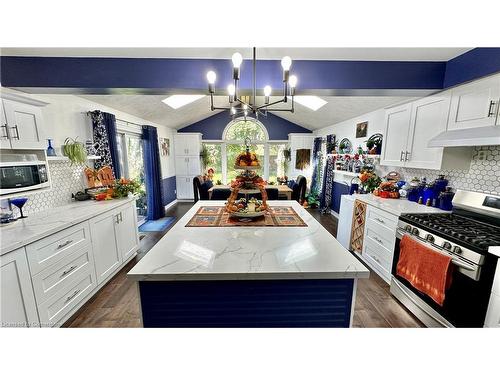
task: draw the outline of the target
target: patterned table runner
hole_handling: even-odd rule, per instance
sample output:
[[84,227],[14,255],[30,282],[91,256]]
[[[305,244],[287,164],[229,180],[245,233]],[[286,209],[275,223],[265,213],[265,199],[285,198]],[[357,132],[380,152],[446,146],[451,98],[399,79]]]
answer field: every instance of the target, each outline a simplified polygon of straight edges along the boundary
[[217,206],[204,206],[199,208],[199,209],[186,225],[186,227],[218,227],[241,226],[258,226],[289,227],[306,227],[307,225],[298,215],[293,208],[285,206],[279,206],[271,207],[267,213],[263,216],[255,219],[249,222],[240,221],[236,218],[231,218],[224,207]]

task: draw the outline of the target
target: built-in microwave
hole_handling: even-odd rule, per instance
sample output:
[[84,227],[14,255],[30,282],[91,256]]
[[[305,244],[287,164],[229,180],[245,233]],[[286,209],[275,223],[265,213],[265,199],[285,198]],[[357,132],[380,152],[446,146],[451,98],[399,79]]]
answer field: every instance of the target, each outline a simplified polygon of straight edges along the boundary
[[37,160],[35,161],[25,161],[21,162],[17,161],[13,162],[0,162],[0,196],[27,191],[49,187],[50,185],[48,177],[48,172],[46,162]]

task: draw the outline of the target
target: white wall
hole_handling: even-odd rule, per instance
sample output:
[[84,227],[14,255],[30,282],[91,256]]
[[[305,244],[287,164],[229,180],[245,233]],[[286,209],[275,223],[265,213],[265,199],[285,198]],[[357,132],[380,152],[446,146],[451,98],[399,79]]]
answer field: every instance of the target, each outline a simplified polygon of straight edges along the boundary
[[[45,133],[47,137],[53,139],[53,145],[56,149],[57,155],[61,155],[60,148],[64,141],[68,137],[77,138],[83,142],[92,137],[92,125],[90,117],[86,116],[86,111],[99,110],[114,114],[118,120],[129,122],[140,125],[151,125],[158,128],[159,137],[165,137],[170,139],[171,148],[173,145],[173,136],[177,131],[162,125],[156,124],[110,107],[73,95],[36,94],[26,94],[18,91],[7,89],[1,89],[7,92],[9,92],[39,100],[50,104],[42,108],[45,125]],[[169,157],[161,157],[162,177],[165,178],[175,175],[175,170],[173,152],[173,148]]]

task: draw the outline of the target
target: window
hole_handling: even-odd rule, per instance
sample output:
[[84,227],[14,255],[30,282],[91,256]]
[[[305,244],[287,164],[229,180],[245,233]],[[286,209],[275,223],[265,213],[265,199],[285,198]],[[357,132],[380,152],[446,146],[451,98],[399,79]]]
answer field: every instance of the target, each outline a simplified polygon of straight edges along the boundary
[[234,179],[240,171],[234,168],[234,163],[237,155],[244,151],[245,138],[249,138],[251,141],[250,149],[257,154],[261,166],[256,172],[270,182],[277,183],[277,177],[285,174],[286,167],[283,152],[287,146],[287,142],[269,142],[267,130],[262,123],[254,119],[236,119],[228,124],[223,133],[223,137],[222,142],[205,142],[203,147],[206,147],[208,160],[205,170],[210,167],[215,168],[214,184],[219,180],[223,183],[227,183]]

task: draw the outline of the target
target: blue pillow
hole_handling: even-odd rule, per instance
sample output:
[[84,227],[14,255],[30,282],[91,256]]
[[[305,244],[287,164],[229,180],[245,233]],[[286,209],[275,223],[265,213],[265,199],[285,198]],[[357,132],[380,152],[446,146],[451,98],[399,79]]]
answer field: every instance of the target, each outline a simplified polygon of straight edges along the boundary
[[289,188],[293,189],[293,188],[296,184],[295,180],[289,180],[287,184]]
[[206,191],[207,191],[211,188],[213,187],[213,182],[210,180],[205,181],[202,185],[201,183],[201,190]]

